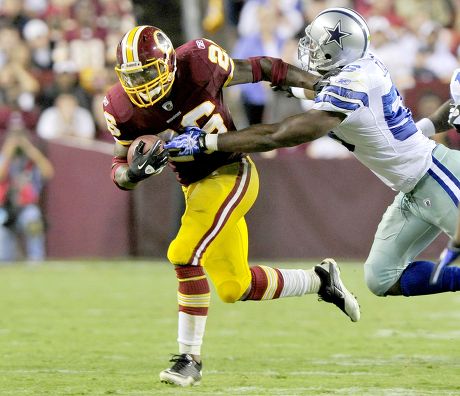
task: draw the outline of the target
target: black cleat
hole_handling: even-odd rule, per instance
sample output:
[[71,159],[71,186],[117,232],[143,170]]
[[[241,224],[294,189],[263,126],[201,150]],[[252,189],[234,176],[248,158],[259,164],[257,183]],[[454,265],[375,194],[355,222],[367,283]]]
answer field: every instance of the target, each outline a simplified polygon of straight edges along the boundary
[[321,264],[315,266],[314,269],[321,281],[321,285],[318,293],[319,299],[335,305],[345,313],[353,322],[357,322],[360,318],[360,307],[355,297],[347,290],[340,277],[340,270],[334,259],[328,258],[322,261]]
[[199,385],[202,377],[202,363],[198,363],[188,354],[183,354],[179,355],[173,355],[169,362],[174,362],[173,367],[163,370],[160,374],[160,378],[161,382],[184,387],[195,385]]

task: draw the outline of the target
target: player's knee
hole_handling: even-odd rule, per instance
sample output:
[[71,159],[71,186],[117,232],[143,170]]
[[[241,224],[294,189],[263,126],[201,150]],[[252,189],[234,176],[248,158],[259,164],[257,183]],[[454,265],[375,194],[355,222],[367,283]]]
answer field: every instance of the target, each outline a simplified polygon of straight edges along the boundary
[[380,290],[378,282],[374,281],[376,280],[372,278],[366,278],[365,280],[368,288],[374,295],[379,296],[384,296],[384,292],[383,292]]
[[364,270],[365,283],[370,291],[377,296],[385,296],[385,294],[386,288],[383,287],[380,278],[377,276],[375,274],[367,265],[365,265]]
[[227,280],[218,285],[217,285],[216,289],[217,293],[222,301],[228,303],[233,303],[237,301],[241,298],[243,292],[241,286],[239,282],[235,280]]
[[174,240],[170,245],[167,252],[167,257],[170,263],[177,265],[186,264],[190,258],[190,254],[187,255],[187,252],[180,248],[180,245],[174,243]]

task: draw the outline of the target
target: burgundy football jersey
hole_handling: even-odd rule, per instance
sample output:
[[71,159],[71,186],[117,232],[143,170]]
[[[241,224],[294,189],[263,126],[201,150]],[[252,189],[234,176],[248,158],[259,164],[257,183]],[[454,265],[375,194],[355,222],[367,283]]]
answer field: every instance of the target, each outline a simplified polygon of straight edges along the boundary
[[[177,68],[173,86],[168,96],[150,107],[142,108],[135,106],[124,91],[120,83],[112,87],[108,92],[103,102],[104,112],[109,130],[116,141],[123,145],[129,146],[136,137],[147,134],[159,134],[163,132],[174,131],[178,133],[186,126],[197,126],[209,133],[234,131],[235,127],[228,108],[224,103],[222,89],[232,79],[234,66],[232,60],[222,48],[211,41],[205,39],[191,40],[176,49],[177,61]],[[220,166],[236,161],[243,155],[240,153],[216,153],[196,155],[188,161],[171,161],[170,165],[176,173],[180,183],[186,185],[204,178]]]

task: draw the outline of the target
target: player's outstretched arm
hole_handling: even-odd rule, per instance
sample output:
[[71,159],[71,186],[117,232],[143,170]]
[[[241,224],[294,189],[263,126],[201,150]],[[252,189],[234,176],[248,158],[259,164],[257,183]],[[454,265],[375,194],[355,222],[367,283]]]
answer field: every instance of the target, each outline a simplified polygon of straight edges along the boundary
[[313,91],[315,85],[320,78],[301,69],[293,65],[287,63],[278,58],[266,57],[253,57],[246,60],[236,59],[233,61],[235,66],[232,79],[227,86],[249,83],[253,83],[261,81],[267,81],[276,86],[288,86],[304,88],[309,91]]
[[343,121],[344,115],[340,113],[329,112],[316,110],[311,110],[307,112],[289,117],[279,123],[273,124],[256,124],[236,132],[216,134],[208,134],[196,127],[189,127],[180,135],[163,146],[175,155],[180,156],[216,151],[237,152],[261,152],[283,147],[292,147],[315,139],[324,135]]
[[310,111],[289,117],[277,124],[263,124],[253,125],[241,130],[236,133],[228,133],[216,135],[206,135],[206,144],[209,149],[215,149],[219,151],[236,152],[258,152],[269,151],[277,148],[294,146],[314,140],[324,135],[342,122],[345,116],[340,113],[336,113],[317,110],[308,110]]

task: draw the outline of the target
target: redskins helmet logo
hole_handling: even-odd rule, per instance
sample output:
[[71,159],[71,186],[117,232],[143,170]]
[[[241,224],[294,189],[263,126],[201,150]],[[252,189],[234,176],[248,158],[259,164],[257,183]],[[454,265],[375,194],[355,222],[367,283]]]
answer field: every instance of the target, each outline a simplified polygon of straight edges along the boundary
[[169,38],[161,31],[158,30],[154,32],[153,37],[156,44],[159,50],[166,54],[170,54],[170,51],[171,53],[173,47],[171,42]]

